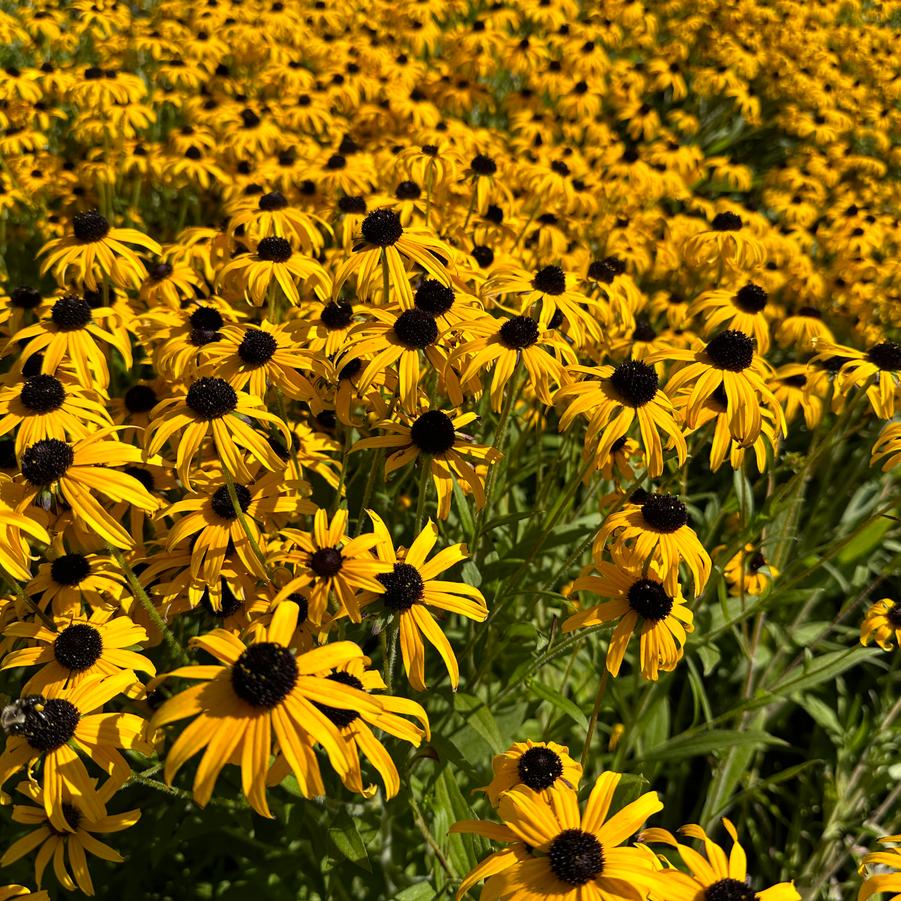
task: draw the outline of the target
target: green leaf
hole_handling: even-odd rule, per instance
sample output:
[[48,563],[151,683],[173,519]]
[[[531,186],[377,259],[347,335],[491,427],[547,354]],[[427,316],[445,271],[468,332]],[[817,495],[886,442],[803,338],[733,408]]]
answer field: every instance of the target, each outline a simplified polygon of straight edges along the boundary
[[342,811],[332,817],[332,824],[329,828],[329,834],[336,847],[342,855],[355,864],[371,873],[371,867],[365,847],[354,820],[346,811]]
[[787,746],[787,742],[761,730],[733,730],[713,729],[695,735],[677,736],[643,753],[640,758],[645,761],[660,760],[673,760],[707,754],[728,748],[737,747],[759,748],[769,744],[779,744]]
[[848,564],[862,558],[871,553],[880,545],[885,534],[894,524],[889,517],[879,517],[869,524],[856,535],[854,539],[845,546],[837,556],[839,564]]
[[[733,744],[717,768],[706,796],[701,818],[701,822],[709,827],[714,825],[711,812],[727,807],[735,792],[736,787],[747,772],[758,747],[752,744],[737,745]],[[766,721],[765,711],[761,711],[748,722],[754,731]]]
[[393,895],[394,901],[432,901],[435,897],[435,891],[429,881],[417,883]]
[[[810,659],[804,664],[803,671],[785,680],[769,690],[772,696],[784,697],[797,692],[806,691],[825,682],[830,681],[842,673],[858,664],[879,656],[879,649],[858,646],[849,649],[832,652]],[[754,700],[752,706],[768,703],[768,698]]]
[[504,749],[504,742],[496,722],[484,701],[472,695],[458,693],[454,699],[454,708],[463,715],[467,723],[488,745],[494,753],[501,753]]
[[578,705],[558,692],[536,681],[531,681],[530,688],[533,693],[572,719],[583,729],[588,729],[588,718]]

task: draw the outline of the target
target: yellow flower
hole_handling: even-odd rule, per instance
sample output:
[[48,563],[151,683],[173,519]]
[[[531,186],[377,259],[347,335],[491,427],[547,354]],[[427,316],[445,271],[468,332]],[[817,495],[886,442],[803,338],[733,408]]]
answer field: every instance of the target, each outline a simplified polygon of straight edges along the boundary
[[74,215],[72,219],[73,234],[46,242],[38,253],[38,257],[47,256],[39,268],[42,276],[50,270],[60,286],[83,284],[93,290],[99,290],[105,277],[119,288],[138,288],[147,277],[147,271],[141,259],[127,244],[136,245],[159,255],[161,248],[157,242],[132,228],[112,228],[108,220],[94,208]]

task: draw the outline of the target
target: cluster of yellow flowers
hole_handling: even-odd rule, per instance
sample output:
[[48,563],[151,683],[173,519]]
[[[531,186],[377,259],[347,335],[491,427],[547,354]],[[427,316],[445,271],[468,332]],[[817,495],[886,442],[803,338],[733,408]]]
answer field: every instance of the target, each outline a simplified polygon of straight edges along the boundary
[[[488,556],[511,420],[535,436],[557,429],[584,448],[573,492],[595,479],[606,487],[590,565],[565,590],[603,599],[571,610],[562,631],[614,622],[606,669],[616,677],[638,628],[640,674],[651,680],[677,666],[714,562],[693,528],[682,475],[701,456],[710,470],[770,471],[793,436],[815,457],[829,415],[866,432],[872,465],[887,471],[901,463],[901,345],[892,339],[901,289],[898,171],[901,81],[890,65],[899,4],[760,2],[579,3],[574,0],[354,3],[163,0],[140,12],[113,0],[0,8],[0,213],[2,376],[0,400],[0,561],[9,588],[0,599],[0,670],[31,668],[4,709],[0,785],[25,771],[12,819],[34,829],[7,848],[0,865],[36,851],[36,883],[51,859],[60,885],[93,894],[85,853],[116,861],[119,854],[93,836],[133,826],[141,812],[108,813],[119,788],[160,768],[167,783],[197,754],[193,799],[207,805],[223,767],[238,767],[243,794],[256,813],[271,817],[266,793],[291,775],[306,798],[324,794],[323,758],[351,792],[372,796],[361,758],[377,771],[388,798],[401,791],[401,773],[374,729],[415,746],[431,736],[425,707],[393,692],[397,649],[411,690],[426,692],[429,645],[456,690],[461,670],[443,622],[487,620],[488,602],[456,565]],[[499,758],[489,794],[505,825],[465,822],[454,827],[509,844],[466,877],[459,893],[487,877],[485,898],[781,900],[799,897],[789,882],[752,893],[738,839],[728,860],[697,825],[683,831],[706,844],[707,860],[662,829],[647,829],[638,847],[620,847],[661,804],[652,792],[608,818],[618,774],[600,775],[580,819],[576,791],[582,770],[560,746],[528,743]],[[764,559],[762,542],[739,540],[721,559],[732,594],[764,595],[785,561]],[[901,603],[885,598],[869,610],[861,638],[901,642]],[[648,849],[649,842],[677,848],[691,876]]]

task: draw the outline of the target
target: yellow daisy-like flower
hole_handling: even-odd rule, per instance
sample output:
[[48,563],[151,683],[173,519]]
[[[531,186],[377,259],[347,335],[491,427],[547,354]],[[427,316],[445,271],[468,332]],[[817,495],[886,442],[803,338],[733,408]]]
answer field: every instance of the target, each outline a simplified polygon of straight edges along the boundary
[[148,511],[155,511],[160,504],[136,478],[109,467],[139,462],[142,454],[138,448],[110,439],[113,429],[105,429],[93,433],[70,444],[55,438],[43,439],[28,447],[19,459],[22,482],[26,488],[17,507],[20,513],[35,503],[48,509],[57,497],[104,540],[120,548],[132,548],[135,539],[101,506],[95,496],[96,492],[116,501],[126,501]]
[[901,384],[901,344],[889,341],[883,341],[862,352],[850,347],[819,340],[816,345],[817,353],[812,362],[837,357],[845,360],[836,378],[836,389],[842,391],[853,385],[865,389],[867,397],[876,415],[883,419],[892,419],[896,408],[896,395]]
[[190,542],[192,578],[210,585],[217,585],[227,550],[231,547],[247,570],[262,581],[269,578],[255,554],[253,543],[261,544],[260,525],[285,524],[290,514],[313,513],[316,506],[300,495],[309,491],[309,486],[294,480],[285,481],[281,474],[271,473],[234,485],[237,510],[220,468],[214,466],[194,482],[202,488],[199,493],[176,502],[165,508],[165,516],[176,518],[167,535],[166,548],[170,552]]
[[258,307],[263,305],[273,292],[279,289],[293,307],[301,303],[299,285],[310,284],[320,300],[328,296],[331,287],[328,274],[316,260],[304,254],[295,252],[287,238],[271,236],[261,239],[254,253],[240,255],[222,267],[217,276],[216,285],[227,285],[236,282],[247,301]]
[[428,410],[408,424],[386,420],[377,424],[379,428],[392,434],[359,440],[350,451],[368,448],[386,448],[394,450],[385,462],[385,476],[421,457],[420,465],[428,465],[437,493],[437,517],[444,520],[449,516],[454,482],[457,478],[463,481],[473,493],[478,510],[485,505],[485,481],[487,466],[500,460],[502,455],[494,448],[476,444],[457,431],[477,419],[476,413],[467,413],[453,417],[439,410]]
[[458,901],[480,880],[486,879],[483,896],[504,901],[633,901],[665,886],[651,856],[642,849],[622,846],[650,816],[664,808],[655,792],[648,792],[610,816],[610,807],[622,774],[605,771],[597,778],[583,814],[580,814],[577,792],[563,789],[541,795],[522,785],[500,796],[499,813],[504,825],[467,819],[454,824],[450,832],[476,834],[511,846],[486,858],[464,878],[456,895]]
[[381,591],[383,586],[376,578],[378,574],[390,571],[390,566],[373,557],[372,550],[385,539],[380,534],[368,533],[352,538],[347,534],[348,512],[345,508],[337,510],[329,523],[328,511],[319,508],[315,513],[312,533],[293,529],[284,529],[281,534],[296,550],[288,550],[275,556],[277,563],[296,565],[294,577],[282,587],[275,600],[279,602],[300,590],[309,596],[309,614],[314,623],[321,624],[326,613],[330,596],[337,600],[341,612],[357,623],[361,618],[357,595],[363,590]]
[[860,643],[867,646],[872,639],[882,650],[891,650],[893,638],[897,645],[901,647],[901,602],[888,598],[883,598],[870,607],[861,625]]
[[618,675],[629,641],[640,619],[642,623],[639,654],[642,675],[649,680],[657,681],[659,670],[672,671],[682,657],[687,632],[693,631],[693,616],[678,585],[675,590],[665,585],[660,565],[652,561],[646,567],[638,552],[614,552],[614,563],[601,561],[594,564],[598,574],[583,576],[573,581],[571,592],[586,591],[610,600],[577,612],[563,622],[563,632],[619,620],[609,643],[606,661],[607,670],[614,676]]
[[749,282],[737,290],[720,288],[704,293],[693,302],[689,309],[689,315],[700,320],[703,333],[708,335],[722,328],[733,329],[751,336],[755,339],[757,352],[765,355],[770,346],[770,325],[766,314],[768,299],[768,293],[762,286]]
[[466,385],[488,367],[494,366],[490,391],[492,409],[498,413],[503,406],[504,392],[521,360],[528,374],[531,386],[542,403],[549,405],[553,403],[550,387],[551,381],[559,385],[566,382],[566,372],[559,359],[547,351],[553,351],[573,365],[578,362],[570,346],[551,331],[541,329],[538,322],[530,316],[521,315],[499,322],[489,317],[466,323],[466,331],[478,336],[473,340],[463,342],[449,357],[450,366],[465,357],[466,363],[459,380]]
[[127,228],[112,228],[108,220],[94,208],[74,215],[72,219],[73,234],[46,242],[38,253],[38,257],[46,256],[40,268],[41,276],[50,271],[61,286],[69,284],[85,285],[92,290],[99,290],[106,276],[118,287],[138,289],[147,277],[147,271],[141,259],[128,245],[135,245],[158,255],[162,250],[158,243],[135,229]]
[[709,228],[687,239],[682,246],[682,254],[685,260],[696,269],[702,269],[721,263],[732,268],[747,270],[763,264],[766,258],[765,248],[744,225],[740,216],[731,211],[716,213]]
[[653,353],[646,360],[651,363],[667,360],[685,361],[689,364],[674,373],[667,382],[667,391],[673,399],[682,388],[689,392],[685,409],[686,424],[690,428],[695,428],[704,403],[721,385],[725,394],[731,431],[735,440],[744,445],[752,445],[759,435],[762,427],[761,403],[765,403],[774,414],[779,431],[784,435],[787,430],[784,414],[765,379],[772,373],[768,365],[756,352],[753,338],[739,331],[727,330],[719,333],[709,341],[704,349],[696,351],[671,348]]
[[585,440],[585,460],[593,456],[598,470],[608,462],[613,446],[626,436],[634,421],[638,420],[639,430],[647,461],[648,473],[654,479],[663,472],[663,445],[660,432],[667,436],[666,446],[675,448],[680,466],[685,462],[687,446],[670,400],[659,387],[659,379],[655,368],[639,360],[630,359],[616,366],[587,367],[579,365],[568,370],[571,375],[586,375],[590,377],[561,388],[555,394],[554,401],[569,404],[560,416],[560,430],[566,430],[580,413],[589,417]]
[[418,308],[402,310],[370,309],[371,321],[360,323],[349,335],[337,364],[340,369],[353,359],[365,359],[364,367],[357,380],[357,391],[362,394],[369,390],[375,379],[390,367],[397,366],[401,403],[406,412],[412,412],[419,406],[423,376],[420,353],[439,378],[439,390],[448,394],[452,403],[459,405],[464,399],[456,374],[447,365],[447,351],[441,346],[439,328],[434,316]]
[[875,466],[878,461],[882,461],[882,471],[886,472],[892,469],[901,462],[901,423],[888,423],[881,431],[874,444],[872,451],[870,465]]
[[764,593],[779,575],[779,570],[768,563],[761,550],[756,548],[751,544],[746,544],[743,550],[734,555],[726,564],[724,568],[724,576],[729,586],[729,593],[733,596],[745,595],[758,596]]
[[376,547],[378,559],[391,565],[391,569],[376,576],[382,587],[381,594],[366,591],[360,596],[359,605],[361,609],[380,600],[388,614],[396,618],[399,626],[400,647],[405,670],[411,685],[422,692],[426,687],[424,671],[425,655],[423,636],[437,649],[448,671],[452,688],[456,689],[459,683],[459,667],[451,645],[428,608],[432,608],[458,614],[478,622],[484,621],[488,614],[487,605],[481,592],[473,586],[463,583],[440,580],[435,577],[467,557],[466,546],[459,544],[441,550],[430,560],[426,559],[439,538],[437,528],[430,520],[406,551],[401,547],[395,551],[390,533],[382,519],[370,511],[375,533],[382,539]]
[[151,725],[155,729],[188,717],[194,717],[167,752],[164,776],[169,784],[186,761],[205,749],[194,780],[194,799],[202,808],[208,803],[221,770],[229,762],[240,764],[242,789],[255,811],[271,818],[265,793],[272,749],[275,740],[304,794],[312,797],[321,783],[312,745],[320,743],[340,776],[347,778],[357,764],[356,753],[317,704],[374,718],[384,710],[382,703],[358,688],[317,675],[364,655],[353,642],[337,642],[294,656],[289,646],[296,629],[299,610],[295,602],[283,601],[277,606],[267,629],[248,645],[223,628],[192,639],[191,644],[215,656],[217,664],[179,667],[167,676],[203,680],[168,700],[155,714]]
[[145,643],[148,637],[144,628],[125,616],[110,618],[109,612],[97,610],[88,618],[81,616],[64,620],[59,631],[53,632],[39,623],[18,622],[11,625],[4,631],[4,636],[29,639],[38,645],[14,651],[3,658],[0,670],[43,664],[42,668],[22,687],[22,694],[53,694],[64,687],[74,688],[85,680],[115,675],[125,670],[149,673],[152,677],[156,672],[153,663],[144,655],[128,649]]
[[20,383],[0,389],[0,436],[17,427],[15,449],[20,456],[27,447],[44,438],[56,438],[64,441],[82,437],[90,431],[90,427],[103,428],[112,425],[109,414],[99,401],[85,392],[79,385],[64,382],[52,375],[38,374],[26,378]]
[[52,825],[61,832],[69,829],[62,803],[69,798],[76,798],[82,813],[96,821],[105,815],[103,804],[78,752],[92,760],[120,785],[131,775],[131,767],[117,749],[122,747],[150,755],[152,747],[144,738],[146,723],[141,717],[130,713],[93,713],[133,684],[134,674],[128,670],[106,678],[86,680],[76,687],[68,690],[61,689],[51,697],[27,695],[14,702],[16,717],[4,724],[8,737],[5,749],[0,759],[0,787],[19,769],[34,767],[39,760],[43,767],[41,780],[44,790],[44,809]]
[[[449,284],[450,278],[447,268],[452,257],[451,249],[430,230],[422,227],[404,228],[397,213],[392,209],[380,208],[369,213],[362,222],[360,240],[354,245],[351,256],[342,264],[336,273],[333,288],[333,299],[337,299],[344,284],[352,275],[356,276],[358,292],[373,298],[378,293],[375,286],[381,286],[382,267],[386,267],[389,285],[401,306],[406,309],[413,308],[413,294],[404,265],[406,260],[418,265],[443,284]],[[388,305],[392,297],[381,297],[382,305]]]
[[[4,350],[6,352],[14,343],[26,342],[19,358],[19,365],[23,366],[36,354],[44,354],[40,371],[53,376],[63,363],[70,367],[78,382],[87,389],[108,388],[110,377],[108,355],[101,350],[98,340],[118,350],[129,369],[132,365],[132,354],[127,332],[115,325],[116,315],[110,307],[93,309],[84,297],[68,293],[54,303],[45,319],[16,333]],[[112,320],[115,328],[108,330],[99,325],[103,320]]]
[[[901,896],[901,847],[893,847],[881,851],[871,852],[864,857],[861,867],[861,872],[865,872],[866,867],[877,866],[890,868],[893,872],[882,872],[869,874],[860,889],[856,901],[866,901],[875,895],[890,893],[895,893],[888,901],[897,901]],[[884,836],[878,840],[884,845],[890,843],[901,845],[901,834]]]
[[754,901],[800,901],[801,897],[791,882],[783,882],[756,892],[748,883],[746,855],[738,840],[738,834],[732,822],[725,818],[721,821],[734,842],[728,857],[722,848],[711,840],[700,826],[690,823],[679,830],[682,834],[704,842],[706,857],[691,847],[680,842],[667,830],[659,828],[648,828],[638,837],[642,842],[666,844],[676,849],[690,870],[691,876],[673,868],[665,868],[659,872],[659,896],[670,901],[696,901],[700,898],[718,898]]
[[[347,742],[350,759],[356,763],[342,779],[347,788],[370,798],[376,791],[375,785],[364,786],[358,754],[363,754],[378,772],[384,784],[386,799],[393,797],[399,792],[401,785],[400,776],[394,762],[372,730],[373,726],[418,747],[423,737],[429,738],[429,725],[425,710],[413,700],[381,694],[387,687],[378,671],[366,668],[366,658],[355,658],[334,668],[317,674],[328,680],[370,693],[379,692],[377,698],[385,710],[375,715],[319,704],[314,705],[339,729],[339,735]],[[289,771],[282,757],[274,766],[269,783],[280,782]],[[403,717],[411,717],[422,724],[418,726]],[[325,793],[320,784],[316,794]]]
[[287,326],[273,325],[264,319],[258,326],[251,327],[228,325],[220,329],[221,340],[210,345],[204,370],[225,379],[237,390],[245,390],[257,397],[265,397],[270,386],[279,389],[289,397],[309,401],[317,394],[306,373],[314,373],[323,379],[331,376],[331,367],[318,355],[308,350],[298,347],[287,331]]
[[244,449],[269,471],[282,471],[286,464],[262,435],[244,421],[248,419],[272,423],[283,437],[285,447],[290,446],[290,434],[285,424],[276,416],[264,408],[262,400],[243,392],[238,392],[223,378],[204,375],[191,383],[185,392],[161,402],[154,410],[152,420],[146,431],[144,460],[157,454],[171,437],[179,433],[175,465],[180,479],[191,490],[190,472],[192,461],[210,432],[222,465],[236,478],[248,483],[252,476],[239,449]]
[[616,546],[633,548],[638,560],[652,560],[657,564],[666,589],[672,598],[679,591],[678,572],[680,563],[684,561],[692,575],[695,593],[699,594],[703,591],[711,570],[711,559],[694,532],[688,525],[688,512],[684,504],[675,496],[662,493],[649,493],[640,489],[632,495],[629,501],[605,519],[594,541],[593,551],[596,559],[600,556],[610,537],[615,533]]
[[[35,872],[36,884],[40,887],[47,864],[52,860],[57,881],[68,891],[79,891],[88,896],[94,895],[94,888],[87,862],[87,853],[113,863],[121,863],[125,860],[111,847],[97,839],[94,835],[118,832],[137,824],[142,812],[136,809],[119,814],[105,814],[99,818],[89,816],[82,812],[76,798],[70,798],[62,802],[63,811],[69,830],[59,830],[46,814],[43,789],[33,781],[24,781],[17,786],[17,791],[34,803],[14,805],[12,815],[12,821],[34,828],[31,832],[9,846],[0,860],[0,866],[6,866],[37,849]],[[114,780],[108,780],[96,793],[104,806],[118,788]]]
[[495,755],[492,762],[493,778],[488,785],[479,789],[487,794],[493,807],[497,807],[501,796],[516,787],[522,785],[547,797],[547,793],[556,790],[577,790],[582,777],[582,766],[569,756],[568,748],[553,742],[516,742],[502,754]]

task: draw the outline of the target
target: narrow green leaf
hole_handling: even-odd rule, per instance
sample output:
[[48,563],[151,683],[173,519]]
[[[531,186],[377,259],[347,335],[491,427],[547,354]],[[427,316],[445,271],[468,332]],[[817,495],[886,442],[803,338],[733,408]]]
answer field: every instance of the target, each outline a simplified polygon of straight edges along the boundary
[[746,747],[757,748],[770,744],[788,745],[788,743],[762,730],[749,730],[745,731],[714,729],[696,735],[678,736],[641,754],[641,760],[671,760],[691,757],[710,753],[733,747]]
[[572,719],[583,729],[588,729],[588,719],[585,714],[575,703],[558,692],[539,682],[532,680],[530,688],[533,693]]
[[798,692],[807,690],[835,678],[842,673],[858,664],[879,656],[879,649],[859,646],[848,649],[831,652],[811,659],[803,666],[803,671],[783,681],[770,689],[771,695],[782,697]]
[[454,708],[463,715],[467,723],[489,746],[494,753],[501,753],[504,749],[504,743],[495,719],[485,703],[480,699],[469,694],[458,693],[454,699]]
[[329,828],[329,834],[335,846],[342,855],[355,864],[371,872],[371,868],[365,846],[360,836],[355,822],[346,811],[342,811],[332,817],[332,824]]

